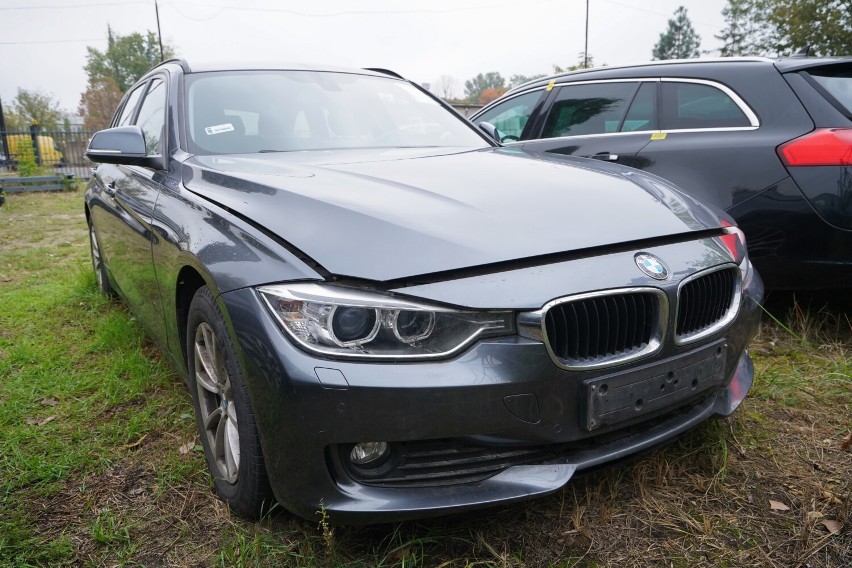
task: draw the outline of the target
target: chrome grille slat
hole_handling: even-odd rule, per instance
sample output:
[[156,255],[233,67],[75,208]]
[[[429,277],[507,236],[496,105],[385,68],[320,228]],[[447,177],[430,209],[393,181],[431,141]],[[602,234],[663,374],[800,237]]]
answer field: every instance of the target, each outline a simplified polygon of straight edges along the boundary
[[677,343],[687,343],[716,332],[730,322],[736,314],[739,303],[740,290],[740,277],[739,268],[732,266],[723,267],[700,273],[684,281],[679,288],[678,297],[678,309],[675,334]]
[[584,368],[608,365],[646,354],[657,349],[664,330],[667,311],[666,295],[658,289],[638,288],[606,291],[561,299],[545,307],[542,316],[546,343],[557,364],[566,368]]

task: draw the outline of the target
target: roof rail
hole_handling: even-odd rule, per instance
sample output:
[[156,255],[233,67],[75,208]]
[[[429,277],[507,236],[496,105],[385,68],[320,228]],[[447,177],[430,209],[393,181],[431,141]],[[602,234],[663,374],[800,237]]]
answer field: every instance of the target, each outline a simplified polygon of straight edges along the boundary
[[156,66],[163,65],[169,63],[174,63],[178,64],[182,68],[184,72],[188,73],[191,72],[190,66],[184,59],[180,58],[172,58],[163,61]]
[[369,68],[364,68],[365,70],[387,75],[391,76],[396,78],[405,80],[405,78],[399,74],[391,70],[386,69],[382,68],[371,68],[367,67]]

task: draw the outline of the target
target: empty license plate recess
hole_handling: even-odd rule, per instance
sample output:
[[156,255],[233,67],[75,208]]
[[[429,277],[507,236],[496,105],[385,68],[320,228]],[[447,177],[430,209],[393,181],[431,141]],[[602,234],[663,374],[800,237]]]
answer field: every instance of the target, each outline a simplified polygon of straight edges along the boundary
[[641,368],[584,381],[583,386],[586,404],[585,429],[591,430],[629,420],[672,406],[701,392],[723,384],[727,345],[725,340],[721,340],[701,349]]

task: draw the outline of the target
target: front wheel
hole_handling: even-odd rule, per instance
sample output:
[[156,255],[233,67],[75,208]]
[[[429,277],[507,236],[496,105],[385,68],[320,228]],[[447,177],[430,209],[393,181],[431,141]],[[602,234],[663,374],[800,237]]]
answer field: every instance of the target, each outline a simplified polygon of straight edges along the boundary
[[204,286],[197,291],[191,303],[188,316],[187,335],[188,370],[197,423],[206,459],[217,493],[233,511],[245,517],[258,518],[273,502],[253,413],[235,350],[219,309],[208,288]]

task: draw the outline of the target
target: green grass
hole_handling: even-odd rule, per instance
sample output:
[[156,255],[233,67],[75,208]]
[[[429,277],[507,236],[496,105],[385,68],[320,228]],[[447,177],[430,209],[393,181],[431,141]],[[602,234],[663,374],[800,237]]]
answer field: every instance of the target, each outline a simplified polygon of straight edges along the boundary
[[[751,395],[730,419],[711,421],[653,453],[576,478],[561,492],[535,501],[433,520],[366,527],[337,527],[276,511],[256,524],[234,518],[214,496],[201,451],[181,449],[198,443],[190,399],[182,382],[121,303],[104,298],[95,290],[80,192],[45,195],[10,196],[0,214],[0,458],[0,566],[158,566],[418,567],[733,566],[842,566],[852,549],[852,479],[849,454],[839,447],[852,428],[852,334],[846,309],[825,310],[792,300],[768,308],[784,326],[768,321],[752,348],[757,374]],[[846,521],[841,536],[828,535],[820,519]],[[770,511],[768,499],[784,501],[790,512]]]

